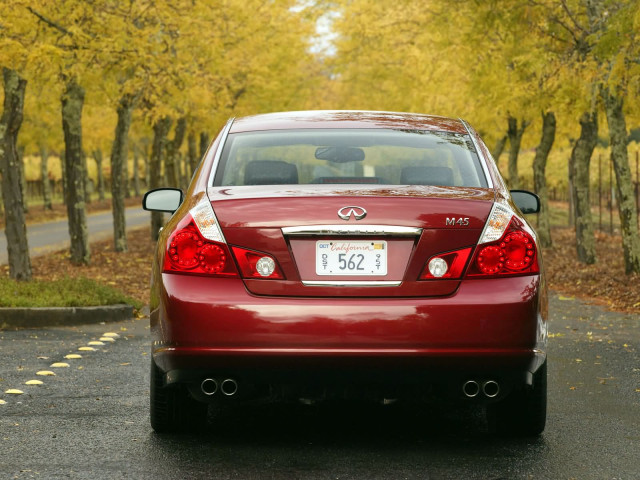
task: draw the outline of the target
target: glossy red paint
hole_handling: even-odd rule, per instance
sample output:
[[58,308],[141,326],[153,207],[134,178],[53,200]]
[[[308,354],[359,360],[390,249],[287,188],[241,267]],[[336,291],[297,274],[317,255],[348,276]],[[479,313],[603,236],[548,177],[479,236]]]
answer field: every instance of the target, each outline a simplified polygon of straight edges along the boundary
[[[200,368],[218,369],[237,356],[294,356],[329,357],[336,355],[370,357],[418,356],[425,365],[437,365],[439,360],[461,355],[470,368],[479,368],[478,360],[484,357],[504,359],[503,369],[532,368],[537,358],[538,340],[544,338],[546,328],[540,314],[539,276],[466,281],[453,297],[430,299],[381,298],[375,299],[333,298],[329,304],[323,299],[262,298],[248,294],[240,280],[198,277],[163,274],[163,307],[152,322],[152,333],[162,346],[154,351],[162,367],[166,371],[192,367],[195,355]],[[211,303],[212,291],[217,300]]]

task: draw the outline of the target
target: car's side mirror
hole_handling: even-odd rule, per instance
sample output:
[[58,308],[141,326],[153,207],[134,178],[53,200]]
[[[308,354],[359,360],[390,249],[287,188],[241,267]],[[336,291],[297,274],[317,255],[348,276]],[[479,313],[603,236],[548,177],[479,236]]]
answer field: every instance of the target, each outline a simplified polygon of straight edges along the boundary
[[522,190],[511,190],[510,193],[512,197],[513,201],[523,214],[539,213],[540,209],[540,201],[538,195],[528,191]]
[[182,202],[184,197],[182,190],[173,188],[161,188],[159,189],[151,190],[144,195],[142,203],[143,209],[150,211],[154,211],[174,213],[178,209]]

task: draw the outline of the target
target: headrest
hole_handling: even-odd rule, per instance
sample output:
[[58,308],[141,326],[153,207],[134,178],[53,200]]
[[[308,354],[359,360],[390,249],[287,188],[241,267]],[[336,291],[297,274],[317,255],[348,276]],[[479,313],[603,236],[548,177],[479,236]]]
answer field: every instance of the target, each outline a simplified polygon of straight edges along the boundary
[[244,182],[245,185],[267,185],[290,184],[298,184],[298,171],[295,165],[283,161],[271,160],[263,160],[261,161],[252,161],[247,164],[245,169]]
[[447,167],[411,166],[409,167],[404,167],[401,171],[401,176],[400,183],[408,185],[429,185],[454,186],[453,171]]

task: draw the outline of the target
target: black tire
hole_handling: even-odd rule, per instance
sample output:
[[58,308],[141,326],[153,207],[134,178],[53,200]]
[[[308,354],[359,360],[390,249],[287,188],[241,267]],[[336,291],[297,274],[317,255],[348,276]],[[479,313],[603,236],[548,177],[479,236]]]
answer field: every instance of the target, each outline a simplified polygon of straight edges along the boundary
[[153,429],[159,433],[169,433],[191,431],[203,429],[206,425],[207,417],[207,404],[199,402],[193,399],[185,388],[179,385],[168,387],[164,385],[162,372],[151,359],[150,386],[150,422]]
[[544,431],[546,423],[547,391],[547,360],[534,374],[533,385],[520,390],[515,390],[504,400],[487,406],[487,414],[490,430],[500,435],[511,436],[538,436]]

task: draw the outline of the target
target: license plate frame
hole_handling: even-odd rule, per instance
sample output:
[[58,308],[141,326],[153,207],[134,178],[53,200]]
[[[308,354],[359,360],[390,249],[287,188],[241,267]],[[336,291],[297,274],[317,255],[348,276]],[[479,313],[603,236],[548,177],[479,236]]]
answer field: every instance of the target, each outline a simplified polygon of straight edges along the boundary
[[388,259],[388,242],[383,240],[318,240],[315,247],[316,276],[346,276],[350,277],[365,276],[373,276],[382,277],[387,275]]

